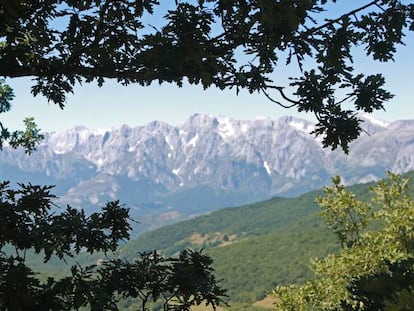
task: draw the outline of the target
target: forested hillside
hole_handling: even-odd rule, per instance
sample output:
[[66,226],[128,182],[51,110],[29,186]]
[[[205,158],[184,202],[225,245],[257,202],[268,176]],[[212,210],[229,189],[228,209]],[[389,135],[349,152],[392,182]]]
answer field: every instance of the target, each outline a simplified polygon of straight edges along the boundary
[[[259,300],[276,285],[303,282],[309,274],[308,267],[311,258],[322,257],[339,249],[338,245],[333,234],[326,226],[320,216],[320,210],[315,201],[316,196],[322,195],[322,191],[314,191],[295,198],[274,198],[270,200],[240,207],[229,208],[217,211],[207,215],[173,225],[166,226],[144,234],[138,238],[129,242],[120,249],[120,256],[128,258],[132,258],[137,251],[158,249],[166,254],[171,255],[186,247],[198,249],[203,248],[212,256],[217,274],[223,281],[224,286],[229,292],[229,300],[234,310],[251,310],[252,302]],[[361,198],[368,200],[370,184],[353,185],[350,189]],[[410,178],[410,190],[414,189],[414,171],[404,175]]]
[[[320,216],[320,210],[315,201],[316,197],[322,195],[322,191],[314,191],[295,198],[277,198],[244,206],[223,209],[203,216],[147,232],[122,246],[114,256],[131,259],[141,252],[156,249],[166,255],[173,255],[186,248],[203,249],[213,258],[216,274],[222,281],[223,286],[228,289],[230,310],[252,310],[252,304],[265,297],[268,292],[277,285],[302,282],[309,276],[308,266],[310,258],[319,258],[340,249],[333,234],[327,227]],[[360,184],[349,188],[361,198],[368,199],[370,184]],[[78,256],[75,261],[82,264],[95,263],[102,257],[101,253],[94,256]],[[59,273],[59,267],[52,261],[48,268],[48,273]],[[403,176],[410,177],[410,189],[414,189],[414,171]],[[42,261],[32,262],[41,270]],[[70,259],[67,264],[74,264]]]

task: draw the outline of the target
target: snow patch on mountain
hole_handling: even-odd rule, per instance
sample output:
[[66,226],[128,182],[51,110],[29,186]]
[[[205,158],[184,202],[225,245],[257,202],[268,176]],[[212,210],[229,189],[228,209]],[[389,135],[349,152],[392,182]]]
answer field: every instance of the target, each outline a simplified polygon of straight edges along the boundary
[[219,134],[223,139],[227,139],[235,136],[236,132],[234,121],[227,117],[219,117],[218,120],[219,124],[217,129]]
[[240,128],[241,133],[243,134],[247,133],[250,127],[248,123],[247,122],[243,122]]
[[289,125],[295,129],[299,131],[305,132],[305,133],[309,134],[315,128],[311,125],[309,125],[302,121],[293,120],[289,122]]
[[267,161],[264,161],[263,163],[263,167],[264,167],[266,171],[269,176],[271,175],[271,169],[270,169],[268,164]]
[[171,143],[168,136],[166,136],[165,139],[165,141],[169,147],[172,152],[174,149],[174,147]]
[[197,142],[199,138],[198,132],[188,143],[189,146],[191,146],[195,147]]
[[104,128],[97,128],[91,131],[92,135],[97,136],[104,136],[106,134],[111,133],[112,129]]
[[372,115],[366,114],[362,114],[363,118],[367,120],[373,124],[382,127],[387,128],[390,124],[390,122],[389,122],[374,118]]

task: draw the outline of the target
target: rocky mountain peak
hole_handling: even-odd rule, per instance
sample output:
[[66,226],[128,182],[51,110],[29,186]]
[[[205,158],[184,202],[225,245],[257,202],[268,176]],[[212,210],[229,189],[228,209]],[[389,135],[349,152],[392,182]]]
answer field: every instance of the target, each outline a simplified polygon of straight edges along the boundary
[[390,123],[363,116],[365,133],[351,145],[349,156],[340,151],[331,152],[321,147],[320,140],[309,134],[313,129],[313,122],[292,117],[282,117],[278,119],[264,118],[252,120],[236,120],[222,116],[195,114],[179,127],[159,121],[132,128],[125,125],[108,130],[91,130],[81,126],[66,131],[48,133],[36,152],[29,157],[20,150],[4,149],[0,161],[0,171],[4,178],[17,181],[21,178],[59,186],[61,201],[76,202],[81,206],[100,204],[111,198],[119,198],[127,203],[139,206],[155,205],[159,207],[158,211],[175,210],[183,214],[190,205],[195,213],[234,204],[244,203],[277,195],[295,195],[330,183],[330,176],[341,175],[348,184],[383,178],[387,170],[402,172],[414,169],[414,121],[408,120]]

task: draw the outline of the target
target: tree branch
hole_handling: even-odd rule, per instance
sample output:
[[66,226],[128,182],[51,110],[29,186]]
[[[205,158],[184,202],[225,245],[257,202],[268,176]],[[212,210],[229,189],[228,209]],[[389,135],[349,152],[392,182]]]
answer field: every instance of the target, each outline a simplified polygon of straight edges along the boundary
[[336,23],[343,19],[343,18],[348,17],[354,15],[359,12],[366,9],[367,8],[374,5],[377,5],[378,1],[379,0],[374,0],[364,5],[345,14],[344,14],[337,18],[332,20],[329,20],[324,24],[320,26],[311,28],[301,34],[301,37],[305,37],[316,32],[320,30]]
[[32,76],[43,77],[57,75],[77,75],[85,77],[92,76],[115,79],[119,79],[138,80],[144,78],[144,73],[133,70],[117,70],[116,68],[106,67],[101,67],[97,68],[74,65],[67,65],[69,66],[53,67],[48,67],[44,68],[38,67],[29,67],[21,66],[12,68],[14,69],[6,68],[0,68],[0,76],[12,78],[21,77]]
[[297,105],[299,105],[299,102],[291,99],[284,93],[283,88],[283,87],[268,85],[266,85],[266,88],[269,89],[273,89],[277,90],[280,94],[282,98],[291,103],[291,105],[285,105],[275,100],[266,92],[264,87],[261,88],[261,90],[266,97],[271,101],[279,105],[284,108],[291,108]]

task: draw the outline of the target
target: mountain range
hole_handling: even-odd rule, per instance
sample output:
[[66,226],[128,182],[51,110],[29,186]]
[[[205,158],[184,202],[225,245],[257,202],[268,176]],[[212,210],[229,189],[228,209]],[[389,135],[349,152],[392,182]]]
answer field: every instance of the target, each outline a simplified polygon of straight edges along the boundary
[[117,199],[131,207],[133,216],[141,222],[140,230],[208,212],[222,207],[239,205],[275,196],[293,196],[327,185],[332,175],[341,175],[346,184],[370,182],[384,177],[387,170],[400,173],[414,169],[414,120],[386,122],[362,115],[364,131],[360,138],[351,144],[350,152],[347,156],[341,150],[332,151],[322,148],[320,139],[309,134],[314,126],[313,122],[291,117],[282,117],[278,119],[234,120],[230,118],[197,114],[192,116],[183,125],[175,126],[158,121],[134,128],[124,126],[107,130],[91,130],[81,126],[65,131],[47,133],[35,152],[29,156],[19,149],[4,148],[1,153],[0,172],[2,178],[14,182],[26,182],[56,185],[55,192],[59,197],[57,202],[61,205],[70,204],[92,211],[109,200]]

